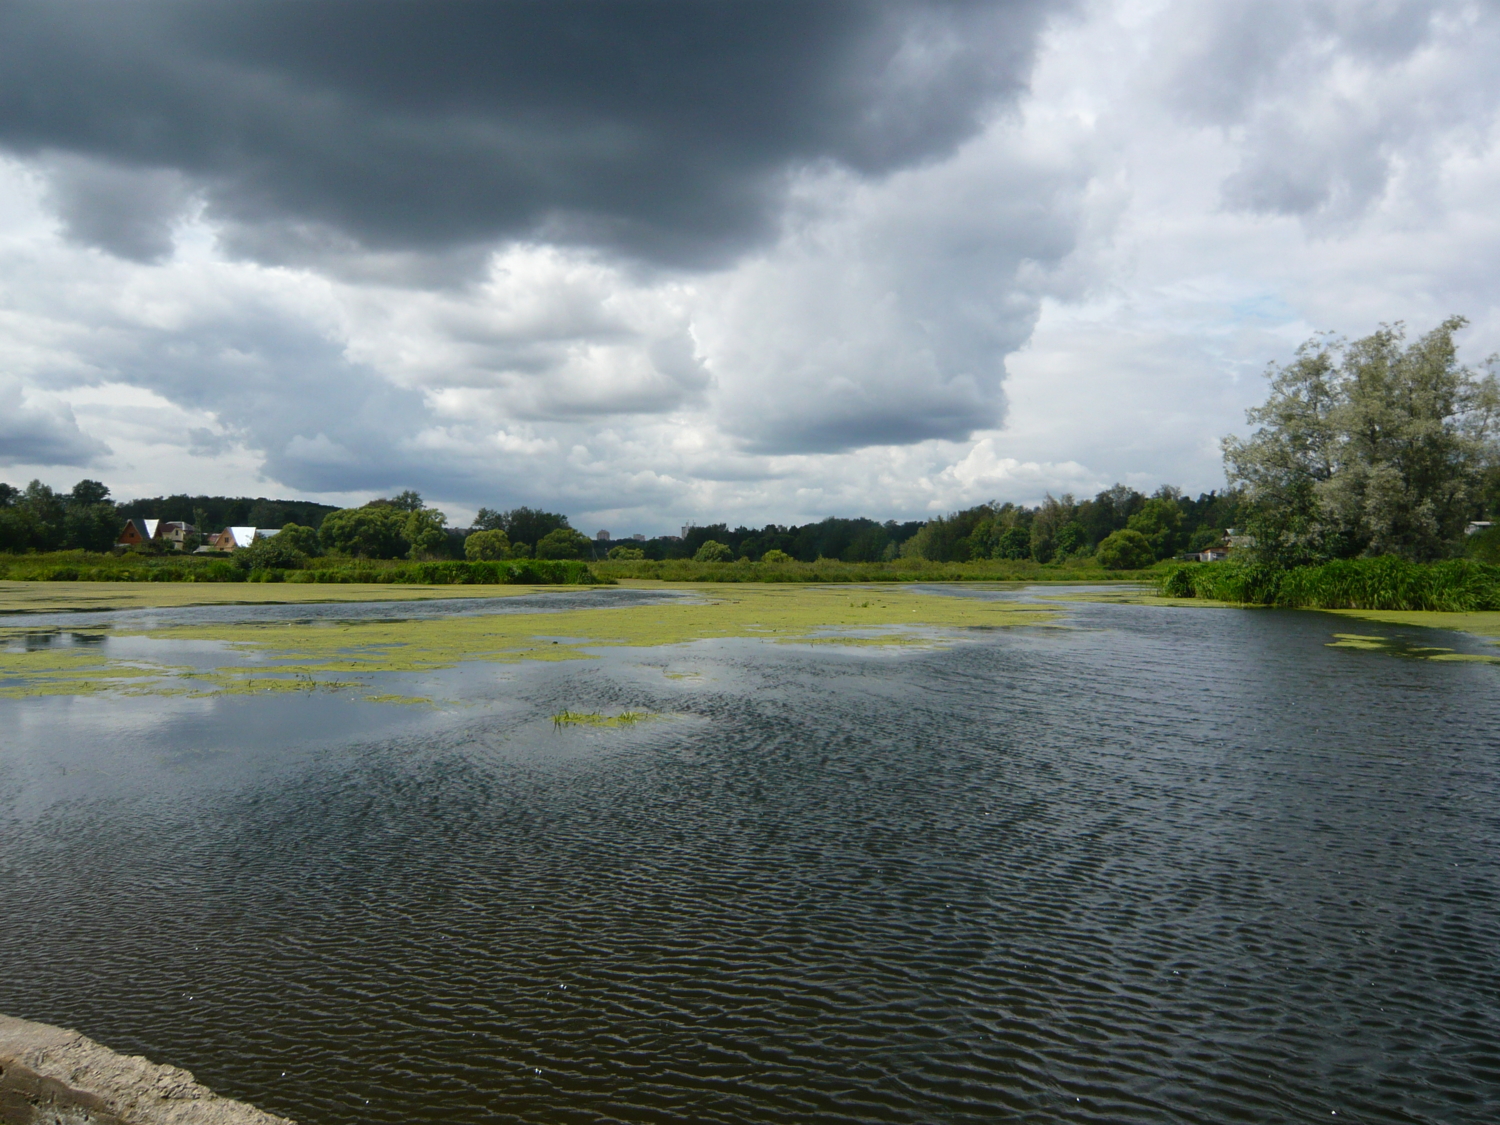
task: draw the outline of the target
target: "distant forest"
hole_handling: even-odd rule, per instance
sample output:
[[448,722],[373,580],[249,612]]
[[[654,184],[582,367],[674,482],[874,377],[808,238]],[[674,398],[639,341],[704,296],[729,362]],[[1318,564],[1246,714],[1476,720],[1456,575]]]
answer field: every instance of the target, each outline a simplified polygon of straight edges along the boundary
[[[718,523],[689,527],[685,535],[609,542],[594,541],[570,531],[569,557],[604,557],[609,553],[663,560],[696,557],[707,544],[721,544],[720,557],[759,559],[771,550],[808,563],[823,558],[862,563],[909,556],[944,562],[994,558],[1048,561],[1091,555],[1101,540],[1125,528],[1141,532],[1158,559],[1219,542],[1239,516],[1239,495],[1210,492],[1191,500],[1175,488],[1163,487],[1150,496],[1118,484],[1087,500],[1048,497],[1037,507],[993,502],[925,521],[878,521],[866,518],[831,518],[803,525],[770,524],[756,528]],[[0,483],[0,551],[15,553],[67,549],[110,550],[126,518],[181,520],[208,532],[233,525],[279,528],[291,523],[316,532],[338,508],[308,501],[181,494],[114,503],[102,483],[85,479],[65,494],[35,481],[23,489]],[[432,532],[421,545],[422,556],[464,558],[464,540],[475,530],[504,530],[520,555],[552,531],[572,528],[567,516],[524,507],[504,512],[482,508],[473,528],[444,527],[441,515],[426,508],[415,492],[348,511],[410,518],[413,511],[434,516]],[[396,528],[380,550],[366,549],[358,541],[321,543],[322,551],[395,557],[412,549]],[[303,541],[311,551],[317,538]]]
[[116,511],[121,520],[139,518],[186,522],[204,530],[218,530],[231,526],[247,526],[279,528],[289,522],[317,528],[326,515],[336,510],[336,506],[304,501],[240,497],[177,495],[142,499],[116,504]]

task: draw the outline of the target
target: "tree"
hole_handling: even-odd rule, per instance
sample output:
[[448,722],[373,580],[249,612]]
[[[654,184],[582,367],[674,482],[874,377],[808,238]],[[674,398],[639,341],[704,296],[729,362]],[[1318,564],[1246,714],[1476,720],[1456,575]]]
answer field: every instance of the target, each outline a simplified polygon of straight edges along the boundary
[[1096,553],[1096,558],[1105,569],[1116,570],[1142,569],[1151,565],[1155,558],[1151,543],[1139,531],[1124,529],[1112,533],[1099,544]]
[[1141,510],[1129,518],[1128,529],[1141,533],[1149,542],[1155,559],[1169,558],[1177,549],[1183,516],[1176,499],[1159,495],[1146,501]]
[[763,563],[776,564],[785,564],[794,561],[791,555],[779,549],[773,548],[764,552],[761,556],[759,561]]
[[267,569],[293,569],[301,567],[308,556],[299,549],[296,541],[289,539],[284,540],[285,532],[272,536],[258,537],[250,546],[234,551],[233,561],[236,566],[246,570]]
[[441,553],[447,542],[445,514],[439,510],[427,508],[409,510],[403,525],[403,536],[409,545],[409,557],[414,560],[434,558]]
[[474,532],[467,536],[464,542],[465,557],[470,560],[502,560],[510,557],[510,543],[505,531],[497,529],[487,529]]
[[1266,404],[1247,413],[1247,420],[1261,427],[1249,439],[1225,438],[1224,451],[1229,481],[1243,485],[1251,512],[1245,524],[1256,540],[1257,553],[1271,561],[1292,564],[1342,556],[1392,554],[1422,562],[1458,551],[1465,524],[1479,503],[1487,476],[1497,461],[1495,426],[1500,417],[1500,391],[1493,372],[1482,377],[1458,363],[1453,336],[1467,321],[1454,316],[1408,346],[1402,325],[1388,326],[1352,344],[1316,338],[1301,347],[1293,364],[1268,371],[1273,386]]
[[590,552],[591,544],[587,537],[571,528],[564,526],[552,530],[538,540],[535,549],[535,556],[539,559],[582,559]]
[[711,539],[706,541],[698,548],[693,557],[695,562],[705,563],[726,562],[732,561],[734,556],[730,547],[723,543]]
[[288,544],[294,550],[306,557],[313,557],[319,554],[319,541],[318,532],[307,526],[289,522],[284,525],[276,538],[277,542]]
[[319,539],[324,548],[331,552],[358,557],[377,558],[395,558],[407,553],[409,545],[404,536],[406,514],[389,506],[337,510],[325,517],[319,530]]
[[414,490],[405,490],[386,501],[391,507],[401,511],[410,512],[418,512],[424,510],[425,504],[419,493]]
[[610,547],[607,556],[610,560],[631,561],[643,560],[646,552],[641,548],[618,545]]

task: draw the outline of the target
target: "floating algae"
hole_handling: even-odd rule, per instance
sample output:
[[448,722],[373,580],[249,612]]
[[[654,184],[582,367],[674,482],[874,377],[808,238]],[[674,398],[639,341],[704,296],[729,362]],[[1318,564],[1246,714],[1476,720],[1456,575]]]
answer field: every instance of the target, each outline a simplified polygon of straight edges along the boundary
[[565,726],[584,725],[598,727],[611,727],[616,728],[636,724],[656,717],[652,713],[628,711],[615,715],[608,715],[597,712],[577,712],[565,710],[551,716],[555,727],[559,729]]
[[1439,661],[1462,661],[1500,663],[1500,657],[1491,655],[1458,653],[1452,648],[1415,644],[1403,638],[1378,635],[1347,633],[1335,633],[1336,640],[1329,643],[1327,647],[1382,653],[1412,659]]
[[[0,689],[15,695],[119,690],[119,679],[131,678],[133,690],[170,694],[283,692],[371,686],[346,677],[436,670],[466,662],[593,660],[592,648],[672,645],[717,638],[759,638],[778,642],[859,645],[930,645],[958,638],[962,629],[1053,623],[1058,613],[1051,607],[930,595],[908,589],[868,587],[853,601],[848,587],[712,587],[691,589],[698,596],[665,602],[564,610],[406,619],[223,623],[117,629],[113,637],[143,637],[153,642],[193,642],[216,645],[226,662],[214,670],[109,658],[107,644],[83,654],[39,660],[35,652],[7,651],[0,666]],[[362,697],[383,701],[379,692]]]

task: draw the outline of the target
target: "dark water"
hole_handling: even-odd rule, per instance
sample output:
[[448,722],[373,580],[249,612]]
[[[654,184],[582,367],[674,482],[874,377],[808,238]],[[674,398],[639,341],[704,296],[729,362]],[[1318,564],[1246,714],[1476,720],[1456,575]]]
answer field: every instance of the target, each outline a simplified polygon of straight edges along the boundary
[[[1382,630],[1313,614],[1082,606],[1065,629],[994,630],[946,651],[897,653],[730,642],[616,653],[590,664],[469,667],[425,678],[461,702],[439,711],[363,704],[329,695],[211,700],[34,700],[0,703],[0,1011],[80,1028],[114,1047],[186,1066],[215,1088],[315,1123],[700,1122],[1492,1122],[1500,1120],[1500,667],[1422,662],[1325,647],[1333,632]],[[554,730],[546,716],[560,709],[643,708],[676,717],[629,730]]]

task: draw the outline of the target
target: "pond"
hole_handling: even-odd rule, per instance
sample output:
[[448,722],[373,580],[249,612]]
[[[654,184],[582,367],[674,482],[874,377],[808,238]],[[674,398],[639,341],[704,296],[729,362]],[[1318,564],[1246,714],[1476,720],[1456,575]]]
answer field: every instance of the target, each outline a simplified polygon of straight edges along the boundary
[[[212,1088],[311,1125],[524,1122],[1182,1122],[1227,1121],[1491,1122],[1500,1118],[1500,666],[1403,658],[1427,645],[1480,653],[1479,641],[1310,613],[1068,603],[1053,622],[963,630],[929,645],[786,644],[739,635],[659,646],[579,648],[582,659],[465,661],[374,674],[387,705],[352,690],[0,697],[0,1012],[76,1028],[116,1049],[187,1067]],[[212,640],[114,637],[98,615],[27,618],[40,645],[175,648],[180,666],[223,656]],[[167,626],[392,613],[391,609],[172,609]],[[561,712],[649,715],[625,726],[558,725]],[[483,607],[426,602],[421,615],[484,613]],[[1350,632],[1393,643],[1329,647]]]

